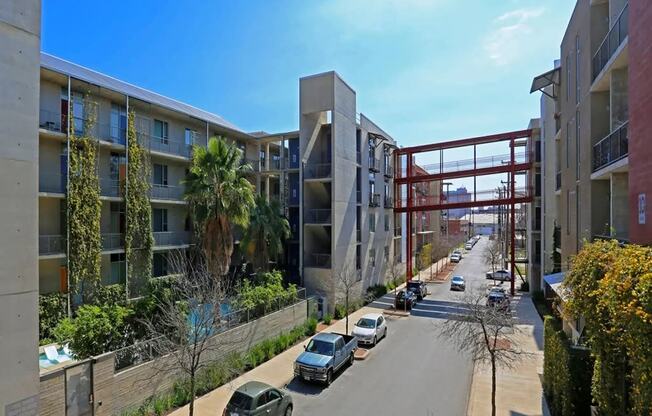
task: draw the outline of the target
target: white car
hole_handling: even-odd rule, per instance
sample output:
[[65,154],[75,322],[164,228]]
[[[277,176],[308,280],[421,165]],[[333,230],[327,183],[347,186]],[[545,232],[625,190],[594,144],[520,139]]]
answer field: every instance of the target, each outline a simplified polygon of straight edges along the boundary
[[474,245],[470,242],[467,242],[465,245],[465,250],[469,251],[472,250],[473,246]]
[[450,258],[450,261],[454,263],[459,263],[462,257],[459,253],[453,253]]
[[386,321],[383,315],[378,313],[374,313],[370,314],[367,314],[361,317],[355,325],[352,331],[352,335],[357,336],[359,344],[366,344],[375,346],[378,341],[387,335],[387,330]]
[[494,272],[487,272],[486,274],[486,278],[501,281],[511,281],[511,274],[509,271],[502,269],[504,270],[498,270]]

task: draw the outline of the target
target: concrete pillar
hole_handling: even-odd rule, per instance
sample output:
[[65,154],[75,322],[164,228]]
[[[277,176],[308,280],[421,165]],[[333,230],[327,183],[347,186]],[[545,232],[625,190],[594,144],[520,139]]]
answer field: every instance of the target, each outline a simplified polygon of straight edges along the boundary
[[610,102],[611,116],[610,118],[611,132],[624,123],[629,120],[628,101],[628,71],[626,68],[612,70],[610,84]]
[[629,234],[629,211],[630,213],[628,202],[628,173],[612,173],[610,181],[611,190],[610,207],[610,221],[612,230],[618,238],[628,238]]
[[37,415],[39,386],[38,346],[38,131],[40,68],[40,24],[41,6],[39,0],[2,0],[0,4],[0,90],[0,178],[0,274],[0,415]]

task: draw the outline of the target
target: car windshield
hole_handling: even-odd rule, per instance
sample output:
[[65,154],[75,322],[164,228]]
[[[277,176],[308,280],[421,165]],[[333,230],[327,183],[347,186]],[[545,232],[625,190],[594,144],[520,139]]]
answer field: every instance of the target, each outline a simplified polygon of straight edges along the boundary
[[361,318],[356,324],[357,327],[366,328],[374,328],[375,326],[375,322],[377,322],[373,319],[365,318]]
[[324,341],[312,339],[309,343],[305,351],[322,355],[326,355],[333,356],[333,344]]
[[245,410],[251,409],[253,398],[239,391],[235,391],[229,402],[229,405],[241,409],[247,409]]
[[463,278],[458,276],[452,278],[453,281],[459,283],[463,282]]
[[420,286],[420,282],[408,282],[408,287],[411,288],[419,288]]
[[397,298],[400,299],[405,297],[405,293],[404,291],[401,291],[397,294]]

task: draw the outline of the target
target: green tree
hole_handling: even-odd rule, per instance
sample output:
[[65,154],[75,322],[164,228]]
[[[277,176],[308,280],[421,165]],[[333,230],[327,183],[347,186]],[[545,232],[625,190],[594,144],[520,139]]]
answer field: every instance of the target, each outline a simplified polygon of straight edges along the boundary
[[185,182],[186,189],[185,198],[189,203],[192,218],[197,226],[195,230],[201,243],[210,270],[216,278],[227,273],[234,248],[232,230],[232,224],[247,226],[249,221],[249,212],[255,202],[253,185],[244,176],[252,167],[241,164],[242,152],[233,144],[228,144],[222,137],[211,137],[206,148],[194,146],[192,164]]
[[275,261],[283,251],[283,241],[290,237],[290,227],[288,221],[280,213],[280,204],[275,198],[269,202],[261,195],[256,197],[256,206],[251,210],[249,225],[241,242],[241,247],[244,255],[253,265],[256,270],[269,270],[270,261]]

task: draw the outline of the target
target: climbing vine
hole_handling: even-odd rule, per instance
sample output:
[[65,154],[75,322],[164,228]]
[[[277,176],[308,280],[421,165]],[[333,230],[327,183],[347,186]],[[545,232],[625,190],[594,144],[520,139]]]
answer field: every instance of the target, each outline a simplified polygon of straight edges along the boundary
[[126,179],[126,186],[121,186],[125,195],[127,217],[125,239],[125,249],[128,268],[128,296],[134,297],[139,295],[151,276],[152,270],[152,255],[153,241],[151,220],[150,189],[149,181],[151,173],[149,154],[145,148],[138,142],[135,129],[135,114],[130,110],[128,117],[127,141],[128,149],[128,159]]
[[[70,116],[69,145],[69,158],[67,203],[68,243],[68,265],[71,294],[81,295],[81,301],[86,304],[92,301],[100,280],[101,251],[102,247],[100,228],[101,207],[99,178],[97,169],[98,141],[89,135],[95,125],[96,115],[96,109],[93,103],[85,100],[84,105],[83,131],[79,134],[75,129],[74,117]],[[73,115],[73,107],[71,102],[69,114]]]

